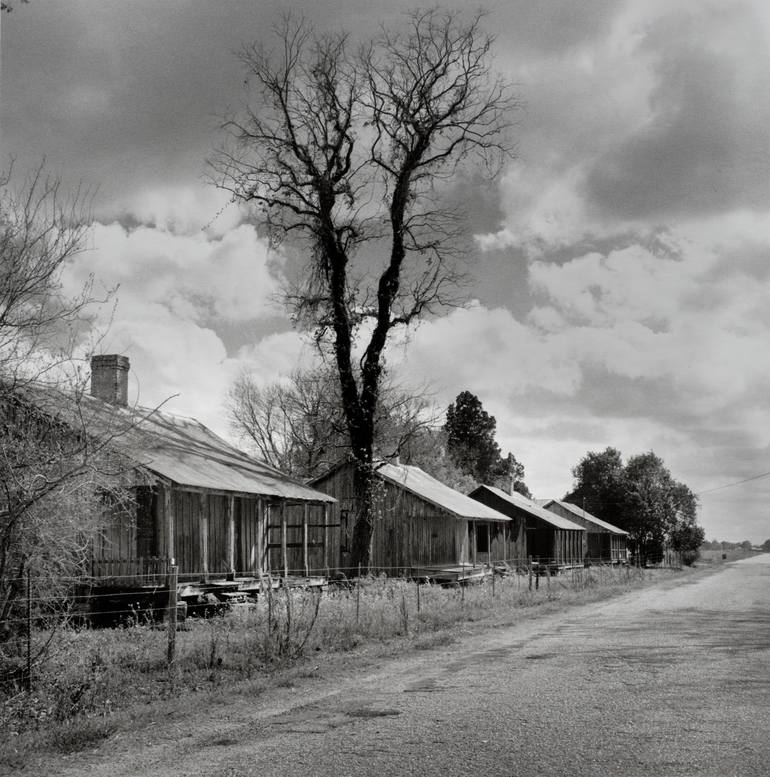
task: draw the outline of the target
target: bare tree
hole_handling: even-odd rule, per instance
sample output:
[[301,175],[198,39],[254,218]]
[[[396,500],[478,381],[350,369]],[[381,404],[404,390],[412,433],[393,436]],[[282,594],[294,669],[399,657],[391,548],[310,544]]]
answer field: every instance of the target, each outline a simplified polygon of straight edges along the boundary
[[457,14],[435,10],[412,12],[404,29],[385,31],[353,53],[347,35],[318,36],[305,24],[287,20],[278,31],[279,48],[273,56],[255,44],[240,53],[257,94],[252,107],[224,125],[234,141],[212,158],[213,179],[237,200],[252,203],[275,241],[295,240],[307,257],[307,266],[288,298],[296,323],[313,330],[318,345],[333,352],[352,455],[356,463],[356,492],[360,500],[353,540],[354,561],[368,569],[372,528],[372,468],[376,413],[386,345],[392,332],[459,301],[458,288],[463,276],[458,259],[460,214],[442,205],[444,184],[470,159],[482,163],[493,177],[511,151],[508,141],[509,117],[517,102],[506,84],[490,71],[489,57],[493,39],[482,31],[479,14],[467,21]]
[[16,189],[10,173],[0,179],[0,662],[6,670],[18,652],[18,637],[26,627],[25,608],[28,581],[31,577],[35,602],[56,595],[64,575],[76,572],[86,560],[88,541],[104,516],[99,494],[119,493],[122,468],[115,453],[88,437],[81,401],[83,390],[73,350],[91,334],[87,308],[93,301],[90,281],[73,297],[63,293],[62,274],[69,262],[86,247],[90,219],[86,200],[79,191],[65,197],[58,178],[47,175],[42,164]]
[[3,391],[8,392],[27,382],[49,377],[53,380],[61,373],[57,368],[70,361],[75,345],[90,327],[87,310],[94,301],[90,278],[76,296],[68,296],[63,292],[62,273],[75,256],[85,249],[89,232],[90,216],[87,197],[79,190],[67,195],[62,195],[60,178],[47,174],[42,163],[17,189],[14,185],[12,170],[0,175],[0,377]]
[[[252,375],[245,373],[238,377],[228,393],[227,404],[232,430],[264,460],[281,470],[299,478],[310,479],[327,471],[348,456],[349,442],[336,374],[327,367],[310,371],[296,371],[286,380],[260,386]],[[375,419],[374,452],[380,458],[392,458],[408,447],[409,442],[435,422],[437,413],[421,391],[418,396],[388,381],[381,388]]]
[[296,371],[288,379],[261,386],[251,374],[243,373],[236,380],[228,393],[227,406],[232,430],[265,461],[288,474],[302,478],[310,478],[329,468],[344,456],[346,433],[343,413],[332,374],[327,369],[308,372]]

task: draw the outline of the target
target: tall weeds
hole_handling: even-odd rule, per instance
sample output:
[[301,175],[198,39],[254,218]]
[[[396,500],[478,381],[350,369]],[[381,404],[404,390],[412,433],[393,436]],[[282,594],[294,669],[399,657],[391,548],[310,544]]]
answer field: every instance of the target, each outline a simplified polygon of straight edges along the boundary
[[[429,584],[418,584],[400,578],[366,577],[353,581],[350,587],[308,590],[286,587],[266,590],[256,603],[234,606],[230,612],[207,619],[187,619],[178,634],[174,677],[168,675],[165,659],[166,634],[146,623],[118,629],[66,629],[62,631],[48,661],[40,668],[30,694],[8,686],[0,700],[0,728],[14,736],[55,724],[69,731],[74,720],[87,720],[90,733],[110,730],[94,723],[122,707],[238,682],[270,673],[311,653],[349,650],[363,643],[408,640],[413,644],[451,637],[453,625],[474,621],[509,622],[511,617],[535,606],[587,601],[641,584],[651,573],[636,569],[591,567],[541,581],[538,589],[530,590],[526,576],[512,575],[466,587],[447,588]],[[673,573],[656,569],[656,576]]]

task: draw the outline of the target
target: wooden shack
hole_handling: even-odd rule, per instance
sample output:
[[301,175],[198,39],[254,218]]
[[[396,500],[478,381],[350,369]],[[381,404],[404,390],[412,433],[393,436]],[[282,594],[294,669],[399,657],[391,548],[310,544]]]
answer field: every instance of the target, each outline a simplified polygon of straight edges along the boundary
[[333,498],[298,481],[236,449],[197,420],[150,408],[127,406],[128,359],[121,355],[96,356],[92,362],[92,396],[81,397],[76,406],[63,395],[40,389],[29,389],[27,394],[43,412],[82,429],[82,433],[110,449],[123,463],[121,477],[131,498],[105,505],[103,526],[92,541],[90,577],[100,585],[123,586],[146,583],[164,576],[170,563],[177,565],[180,581],[195,581],[251,579],[270,573],[274,576],[324,575],[338,566],[338,536],[328,514]]
[[[508,556],[519,537],[510,531],[511,519],[440,482],[416,466],[383,462],[376,466],[377,483],[381,484],[376,501],[371,557],[373,569],[392,576],[404,575],[438,577],[440,571],[451,577],[451,570],[477,567]],[[341,465],[313,481],[313,486],[335,498],[336,503],[332,505],[333,523],[340,523],[340,565],[349,569],[353,526],[358,506],[358,500],[353,487],[354,464]]]
[[576,505],[561,500],[549,499],[541,503],[545,509],[583,526],[585,533],[583,551],[584,560],[599,563],[625,563],[628,559],[627,539],[629,535],[627,532],[592,515]]
[[513,521],[513,525],[523,527],[524,542],[519,546],[519,558],[523,564],[530,558],[535,562],[559,567],[572,566],[582,563],[582,552],[585,530],[576,523],[544,509],[533,501],[515,492],[511,494],[492,486],[482,485],[470,493],[470,497],[506,515]]

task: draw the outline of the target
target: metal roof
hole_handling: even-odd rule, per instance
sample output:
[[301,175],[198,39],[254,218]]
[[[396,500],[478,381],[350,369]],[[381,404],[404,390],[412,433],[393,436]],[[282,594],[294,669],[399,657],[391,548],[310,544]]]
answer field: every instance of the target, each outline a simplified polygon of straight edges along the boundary
[[597,525],[607,530],[611,533],[628,536],[628,532],[617,527],[594,516],[576,505],[561,500],[553,499],[549,499],[544,502],[543,506],[546,510],[550,504],[557,504],[571,513],[580,518]]
[[383,463],[376,468],[378,474],[388,481],[402,487],[408,491],[460,518],[493,521],[511,521],[509,517],[453,489],[434,478],[416,466],[400,464]]
[[481,485],[471,493],[476,493],[483,489],[493,494],[502,500],[560,529],[585,531],[584,527],[545,509],[537,504],[533,501],[518,493],[511,494],[493,486]]
[[316,490],[235,448],[197,420],[150,408],[116,406],[90,396],[82,396],[79,401],[59,391],[35,387],[25,389],[23,395],[43,412],[59,419],[75,431],[82,429],[88,436],[100,441],[122,454],[136,464],[178,485],[214,491],[233,492],[307,502],[334,502],[333,497]]

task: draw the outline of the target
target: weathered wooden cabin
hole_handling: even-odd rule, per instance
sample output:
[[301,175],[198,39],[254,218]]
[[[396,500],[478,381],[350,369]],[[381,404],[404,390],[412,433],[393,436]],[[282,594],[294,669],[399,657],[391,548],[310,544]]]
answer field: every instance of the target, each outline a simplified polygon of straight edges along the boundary
[[545,509],[583,526],[585,533],[583,551],[584,560],[600,563],[625,563],[628,559],[627,539],[629,535],[627,532],[592,515],[576,505],[560,500],[551,499],[539,502]]
[[536,563],[560,566],[573,566],[582,562],[582,552],[585,530],[576,523],[544,509],[533,501],[516,492],[511,494],[492,486],[482,485],[470,493],[470,497],[508,516],[516,526],[522,527],[524,538],[517,557],[522,563],[530,558]]
[[104,355],[92,359],[91,396],[82,397],[76,407],[59,395],[37,389],[33,394],[36,407],[68,424],[76,412],[78,421],[72,425],[114,453],[122,463],[121,477],[131,498],[118,504],[106,504],[104,525],[92,541],[91,576],[100,585],[128,586],[163,576],[169,564],[177,564],[180,581],[253,578],[269,573],[276,577],[322,575],[338,567],[339,540],[329,516],[333,498],[298,481],[234,448],[198,421],[158,410],[127,406],[128,358],[118,355]]
[[[438,576],[440,569],[447,573],[452,569],[478,566],[508,557],[518,537],[510,532],[511,519],[440,482],[416,466],[393,463],[382,463],[377,466],[376,477],[382,487],[377,498],[371,557],[373,569],[392,576]],[[341,465],[313,481],[313,486],[335,498],[336,502],[332,507],[333,522],[340,524],[340,567],[349,569],[353,527],[358,505],[353,485],[354,464]]]

